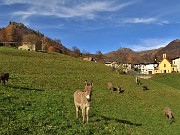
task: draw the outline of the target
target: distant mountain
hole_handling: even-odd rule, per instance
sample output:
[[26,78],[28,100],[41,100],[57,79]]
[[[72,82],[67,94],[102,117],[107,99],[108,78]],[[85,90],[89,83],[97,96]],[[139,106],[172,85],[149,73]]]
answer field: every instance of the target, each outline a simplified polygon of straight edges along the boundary
[[167,57],[169,60],[174,58],[180,56],[180,40],[178,39],[175,40],[171,42],[166,46],[160,49],[159,50],[156,54],[157,57],[162,57],[162,54],[166,53],[167,55]]
[[[138,59],[139,57],[138,53],[128,48],[123,48],[116,51],[113,51],[106,54],[104,54],[106,61],[116,61],[122,63],[127,63],[132,61],[130,59]],[[128,60],[129,57],[129,61]]]
[[158,49],[149,50],[138,52],[136,52],[128,48],[123,48],[116,51],[113,51],[106,54],[104,54],[105,59],[107,59],[109,61],[115,61],[125,63],[132,63],[149,62],[153,62],[155,58],[158,60],[162,60],[162,56],[165,52],[167,55],[167,59],[171,60],[172,59],[178,56],[180,56],[180,39],[179,41],[178,39],[171,42],[167,45]]

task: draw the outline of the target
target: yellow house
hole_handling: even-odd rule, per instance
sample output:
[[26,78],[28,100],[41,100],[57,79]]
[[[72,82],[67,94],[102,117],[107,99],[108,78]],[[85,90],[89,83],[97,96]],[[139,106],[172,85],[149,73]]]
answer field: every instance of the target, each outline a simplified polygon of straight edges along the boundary
[[171,64],[166,58],[166,54],[163,54],[163,59],[159,64],[157,68],[155,69],[155,73],[168,73],[177,72],[177,66],[173,65],[171,65]]

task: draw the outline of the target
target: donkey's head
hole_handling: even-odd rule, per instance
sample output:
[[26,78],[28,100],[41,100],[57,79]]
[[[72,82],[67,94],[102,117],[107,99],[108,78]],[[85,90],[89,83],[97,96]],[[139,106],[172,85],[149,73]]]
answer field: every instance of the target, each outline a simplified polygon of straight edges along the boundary
[[86,79],[85,84],[85,89],[86,95],[86,99],[90,101],[91,100],[92,88],[93,85],[92,80],[90,84],[89,85]]

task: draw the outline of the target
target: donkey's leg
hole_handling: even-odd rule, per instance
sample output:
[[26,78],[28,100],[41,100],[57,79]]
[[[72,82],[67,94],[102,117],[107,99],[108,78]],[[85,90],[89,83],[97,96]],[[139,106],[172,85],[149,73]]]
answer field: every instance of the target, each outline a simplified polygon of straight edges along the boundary
[[87,124],[89,120],[89,109],[91,108],[87,107],[86,110],[86,112]]
[[5,79],[2,80],[4,85],[5,85]]
[[82,110],[82,114],[83,122],[84,124],[85,114],[85,108],[83,106]]
[[76,104],[75,106],[76,108],[76,118],[78,118],[78,112],[79,108]]

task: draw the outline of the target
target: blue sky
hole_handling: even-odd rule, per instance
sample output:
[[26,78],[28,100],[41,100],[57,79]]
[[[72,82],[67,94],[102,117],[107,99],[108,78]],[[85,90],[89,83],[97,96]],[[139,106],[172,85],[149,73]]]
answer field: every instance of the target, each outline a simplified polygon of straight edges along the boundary
[[70,49],[74,46],[78,47],[83,52],[95,53],[100,50],[102,53],[106,53],[117,50],[124,47],[139,51],[158,48],[167,45],[171,40],[179,39],[180,35],[180,0],[50,0],[0,0],[0,27],[4,27],[8,25],[9,21],[21,22],[31,29],[38,30],[45,35],[53,39],[60,39],[63,45]]

